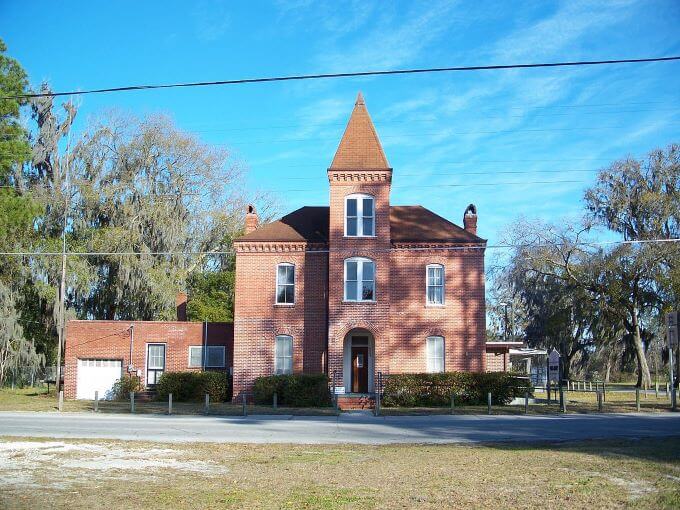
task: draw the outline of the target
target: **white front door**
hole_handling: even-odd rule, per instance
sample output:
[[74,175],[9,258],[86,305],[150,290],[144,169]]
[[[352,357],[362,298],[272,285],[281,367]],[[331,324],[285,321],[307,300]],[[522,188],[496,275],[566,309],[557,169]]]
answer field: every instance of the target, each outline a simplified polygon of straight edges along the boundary
[[94,400],[96,390],[100,399],[109,399],[113,398],[112,392],[113,384],[122,377],[122,360],[79,359],[77,367],[77,379],[76,398],[81,399]]

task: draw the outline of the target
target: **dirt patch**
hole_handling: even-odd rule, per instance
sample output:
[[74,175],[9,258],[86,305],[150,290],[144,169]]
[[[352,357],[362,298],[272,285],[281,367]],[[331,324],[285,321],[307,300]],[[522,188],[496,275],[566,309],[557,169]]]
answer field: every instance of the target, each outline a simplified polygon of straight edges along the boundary
[[[16,487],[30,487],[43,486],[47,482],[53,488],[65,488],[72,481],[78,480],[90,473],[96,473],[97,478],[127,478],[133,472],[135,479],[153,478],[160,472],[169,470],[209,475],[221,475],[228,471],[225,467],[206,460],[183,459],[180,452],[171,449],[151,448],[142,449],[115,444],[69,443],[58,441],[41,442],[23,441],[0,442],[0,474],[4,483]],[[60,483],[50,482],[54,474],[59,474]],[[68,472],[69,478],[63,477]]]

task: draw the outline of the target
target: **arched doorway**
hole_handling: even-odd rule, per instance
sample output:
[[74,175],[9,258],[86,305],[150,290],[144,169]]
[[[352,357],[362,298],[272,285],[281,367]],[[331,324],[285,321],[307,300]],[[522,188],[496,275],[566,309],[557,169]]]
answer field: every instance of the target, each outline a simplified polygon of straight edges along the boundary
[[352,330],[347,333],[344,339],[343,350],[343,378],[345,389],[345,393],[372,393],[374,389],[375,344],[373,335],[366,329],[357,328]]

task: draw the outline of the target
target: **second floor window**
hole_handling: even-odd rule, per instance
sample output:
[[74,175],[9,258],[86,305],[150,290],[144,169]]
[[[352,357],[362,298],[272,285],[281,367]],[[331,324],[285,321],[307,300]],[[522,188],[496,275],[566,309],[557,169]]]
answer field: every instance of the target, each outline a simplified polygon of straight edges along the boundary
[[360,194],[354,194],[346,197],[345,235],[350,237],[373,236],[375,228],[374,222],[375,218],[374,209],[374,200],[372,196]]
[[427,304],[437,304],[439,305],[444,304],[444,269],[443,265],[433,264],[426,267],[426,286]]
[[291,374],[293,371],[293,338],[288,335],[277,335],[275,341],[275,347],[274,368],[276,374]]
[[375,265],[372,260],[363,258],[352,258],[345,261],[345,286],[344,299],[347,301],[375,301]]
[[295,265],[288,263],[281,263],[277,267],[276,304],[294,304],[295,284]]

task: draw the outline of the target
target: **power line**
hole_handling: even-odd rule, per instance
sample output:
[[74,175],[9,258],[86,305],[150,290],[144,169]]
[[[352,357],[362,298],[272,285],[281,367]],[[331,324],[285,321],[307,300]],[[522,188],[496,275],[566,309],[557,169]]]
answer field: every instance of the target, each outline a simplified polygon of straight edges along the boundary
[[427,68],[418,68],[395,70],[367,71],[338,73],[329,73],[267,77],[210,81],[147,85],[138,85],[57,92],[46,92],[5,96],[0,99],[24,99],[42,97],[56,97],[61,96],[94,94],[143,90],[229,85],[293,81],[346,78],[351,77],[383,76],[451,72],[469,72],[474,71],[543,68],[592,66],[637,63],[664,62],[680,60],[680,56],[669,56],[667,57],[657,57],[633,59],[624,59],[539,63],[498,65],[462,66]]
[[[194,133],[206,133],[254,131],[278,129],[295,129],[321,127],[342,127],[346,126],[346,122],[321,122],[319,123],[305,123],[262,126],[222,127],[217,127],[213,129],[187,129],[187,131]],[[536,117],[569,116],[575,113],[582,115],[613,114],[622,114],[648,112],[657,112],[678,111],[678,108],[661,109],[623,110],[572,112],[567,113],[561,112],[530,114]],[[380,120],[375,116],[375,124],[379,126],[393,124],[433,123],[440,122],[450,122],[452,119],[436,118],[416,118],[399,120],[395,119],[391,120]],[[482,116],[475,116],[467,120],[508,119],[524,119],[528,115],[497,115],[489,116],[486,115]],[[464,113],[464,110],[455,112],[455,114]],[[521,109],[524,107],[517,107]]]
[[[620,126],[591,126],[577,127],[555,128],[539,128],[517,129],[472,131],[447,131],[443,129],[438,132],[424,133],[405,133],[379,136],[380,139],[429,137],[434,137],[443,135],[450,136],[501,134],[549,132],[590,131],[614,129],[630,129],[631,125],[624,125]],[[323,142],[336,141],[338,137],[324,137],[320,138],[308,137],[306,138],[289,138],[257,140],[237,140],[222,144],[213,144],[214,146],[225,147],[241,145],[297,142]],[[673,126],[678,125],[670,122],[668,125]]]
[[[629,240],[611,241],[600,241],[569,243],[503,244],[487,245],[444,246],[437,248],[428,247],[376,249],[371,251],[378,252],[386,252],[398,250],[433,250],[452,251],[478,249],[484,250],[491,249],[511,249],[534,248],[567,246],[571,247],[584,246],[589,247],[618,245],[659,244],[680,242],[680,238],[672,238],[668,239]],[[232,250],[206,251],[171,251],[149,252],[66,252],[66,256],[188,256],[211,255],[232,255],[236,252]],[[0,252],[0,256],[62,256],[62,252],[34,252],[25,251],[21,252]],[[305,250],[315,253],[327,253],[334,250],[312,250]]]
[[[393,189],[424,189],[448,187],[469,187],[482,186],[486,187],[491,186],[522,185],[566,184],[581,183],[590,182],[585,180],[554,180],[550,181],[531,181],[509,182],[494,182],[490,183],[486,182],[482,183],[446,184],[445,183],[432,185],[408,185],[392,186]],[[317,188],[307,188],[305,189],[294,189],[260,190],[259,191],[270,193],[293,192],[312,192],[321,191]],[[429,176],[430,174],[424,175]]]

